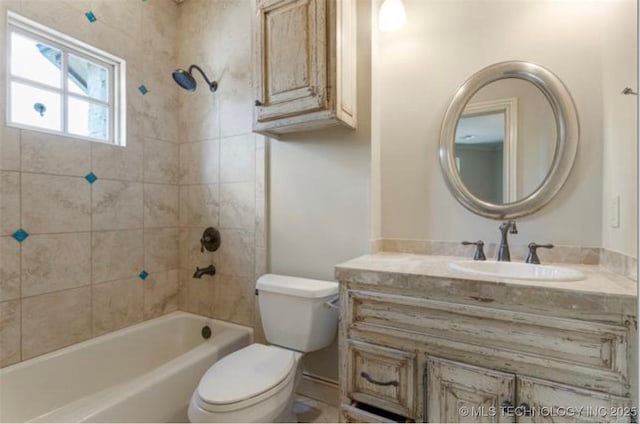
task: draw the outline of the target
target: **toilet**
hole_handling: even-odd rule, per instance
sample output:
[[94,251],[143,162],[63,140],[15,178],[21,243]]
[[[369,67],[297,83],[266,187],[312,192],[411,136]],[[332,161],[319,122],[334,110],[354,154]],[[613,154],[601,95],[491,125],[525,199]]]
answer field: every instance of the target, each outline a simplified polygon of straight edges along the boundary
[[188,415],[191,422],[296,422],[292,407],[296,386],[300,376],[299,364],[303,354],[324,348],[331,344],[337,332],[338,310],[334,304],[338,296],[338,283],[332,282],[269,274],[259,278],[256,284],[261,318],[266,339],[271,345],[255,343],[226,356],[214,364],[203,376],[191,399]]

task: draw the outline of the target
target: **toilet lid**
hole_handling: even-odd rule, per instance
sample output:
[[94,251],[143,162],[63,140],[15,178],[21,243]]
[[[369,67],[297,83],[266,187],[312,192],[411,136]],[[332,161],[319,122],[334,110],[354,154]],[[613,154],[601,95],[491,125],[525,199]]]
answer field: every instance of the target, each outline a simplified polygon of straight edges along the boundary
[[218,361],[205,374],[198,385],[198,394],[203,401],[209,404],[226,404],[239,402],[259,395],[275,387],[287,377],[295,366],[295,356],[294,352],[274,346],[267,346],[256,343],[232,353]]

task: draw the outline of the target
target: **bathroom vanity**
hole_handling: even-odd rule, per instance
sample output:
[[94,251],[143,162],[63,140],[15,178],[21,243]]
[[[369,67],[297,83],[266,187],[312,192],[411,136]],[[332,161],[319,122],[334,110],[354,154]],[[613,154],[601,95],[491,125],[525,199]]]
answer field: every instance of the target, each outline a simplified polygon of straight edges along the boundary
[[611,273],[597,266],[577,265],[572,267],[586,275],[583,281],[530,281],[461,274],[450,269],[449,264],[460,258],[394,253],[380,253],[357,258],[336,267],[336,278],[341,282],[340,362],[341,420],[345,422],[421,421],[430,422],[576,422],[632,421],[632,401],[637,395],[637,340],[636,282]]

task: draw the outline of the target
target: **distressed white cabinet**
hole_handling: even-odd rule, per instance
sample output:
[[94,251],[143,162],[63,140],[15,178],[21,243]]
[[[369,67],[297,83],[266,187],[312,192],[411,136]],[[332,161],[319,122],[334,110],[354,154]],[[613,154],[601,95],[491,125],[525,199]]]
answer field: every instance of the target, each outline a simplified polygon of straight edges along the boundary
[[254,82],[255,88],[254,131],[269,136],[279,138],[285,134],[313,130],[339,124],[356,128],[356,0],[257,0],[257,11],[254,23]]
[[[514,375],[437,358],[429,358],[427,362],[426,377],[427,392],[426,397],[427,422],[486,422],[491,416],[491,408],[500,408],[505,401],[511,406],[515,397],[516,379]],[[490,421],[497,422],[513,422],[508,415],[499,413]]]
[[[518,286],[489,286],[482,282],[428,279],[425,286],[399,277],[396,287],[390,281],[365,274],[372,284],[341,280],[340,366],[341,419],[346,422],[420,421],[433,422],[631,422],[632,399],[637,391],[635,367],[637,355],[637,324],[635,306],[631,300],[609,299],[597,294],[573,294],[565,292],[537,294],[533,288]],[[579,411],[567,411],[562,408],[583,408]]]

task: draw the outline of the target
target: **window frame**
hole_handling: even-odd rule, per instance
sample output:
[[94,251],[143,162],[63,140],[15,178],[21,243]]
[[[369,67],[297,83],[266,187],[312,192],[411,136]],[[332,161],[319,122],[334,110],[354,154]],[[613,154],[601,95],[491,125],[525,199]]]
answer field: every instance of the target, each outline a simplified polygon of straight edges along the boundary
[[[104,143],[116,146],[126,146],[126,61],[95,47],[12,12],[8,10],[7,15],[6,46],[6,126],[35,131],[72,138]],[[11,37],[13,33],[22,35],[57,49],[62,53],[60,74],[61,80],[59,88],[11,74]],[[14,82],[60,95],[60,130],[55,130],[14,122],[11,118],[12,83]],[[70,92],[68,84],[68,64],[70,55],[92,62],[107,69],[108,79],[107,102],[89,96]],[[108,111],[107,138],[105,139],[75,134],[68,131],[69,122],[68,104],[70,99],[76,99],[107,107]]]

